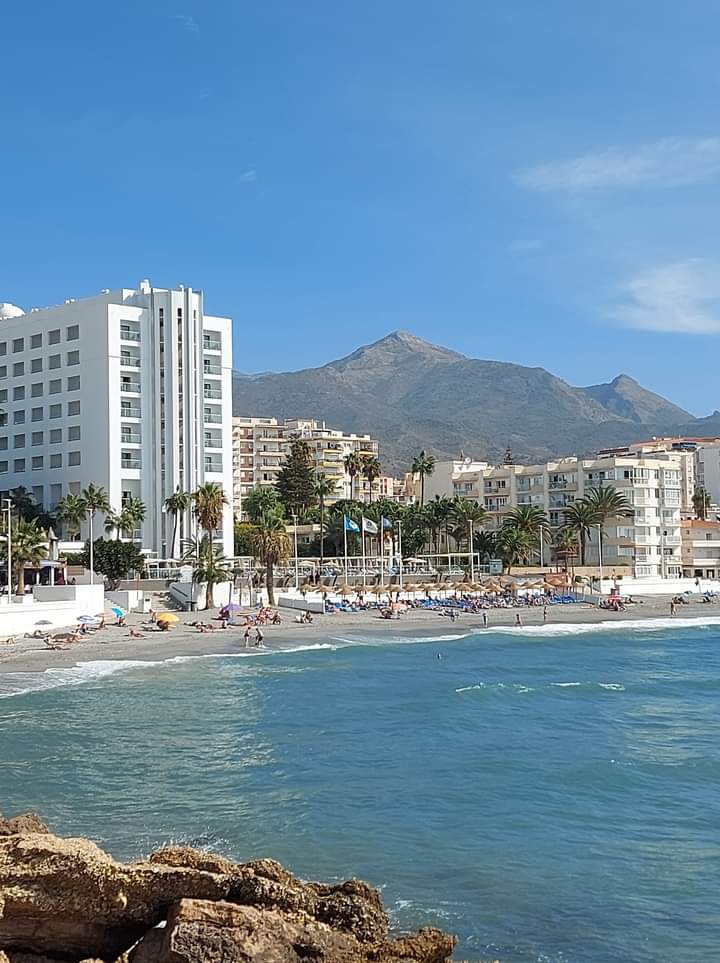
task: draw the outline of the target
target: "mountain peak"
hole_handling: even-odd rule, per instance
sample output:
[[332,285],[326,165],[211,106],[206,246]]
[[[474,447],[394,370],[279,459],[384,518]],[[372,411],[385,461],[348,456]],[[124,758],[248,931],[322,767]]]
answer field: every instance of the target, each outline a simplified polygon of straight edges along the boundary
[[448,348],[434,344],[404,330],[396,330],[376,341],[362,346],[345,357],[329,364],[333,367],[342,367],[359,362],[364,364],[381,362],[394,363],[405,360],[436,362],[465,360],[465,356]]

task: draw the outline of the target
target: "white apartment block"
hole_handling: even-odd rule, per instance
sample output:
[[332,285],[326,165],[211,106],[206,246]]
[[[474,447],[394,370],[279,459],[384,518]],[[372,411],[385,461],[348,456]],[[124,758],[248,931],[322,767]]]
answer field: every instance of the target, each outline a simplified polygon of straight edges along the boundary
[[686,519],[681,522],[682,548],[682,563],[683,575],[687,577],[711,579],[720,578],[720,522],[712,520]]
[[[605,526],[603,561],[608,570],[618,566],[618,575],[629,566],[636,577],[678,576],[681,572],[681,556],[682,458],[670,453],[658,453],[654,457],[612,455],[590,459],[567,458],[539,465],[513,465],[491,466],[469,460],[436,464],[434,473],[426,479],[426,501],[436,495],[461,496],[478,500],[488,512],[487,529],[498,529],[512,509],[523,505],[536,506],[546,510],[551,527],[558,528],[566,523],[565,509],[595,486],[613,486],[625,494],[633,510],[632,516],[608,520]],[[597,564],[597,538],[592,538],[588,549],[587,564]]]
[[[231,501],[232,487],[232,420],[231,403],[232,340],[231,319],[205,315],[202,293],[182,286],[172,290],[153,287],[143,280],[136,289],[103,290],[98,296],[25,312],[11,305],[0,305],[0,408],[4,413],[0,436],[0,489],[4,493],[20,485],[30,489],[45,508],[52,511],[65,493],[80,491],[92,482],[105,488],[115,511],[131,495],[144,501],[147,513],[140,535],[143,548],[161,558],[172,557],[173,518],[162,510],[165,498],[179,488],[190,492],[209,480],[221,484]],[[232,505],[227,507],[219,540],[226,555],[233,555]],[[191,510],[179,520],[179,540],[195,537],[195,525]],[[102,519],[96,520],[96,533],[102,533]]]
[[[352,481],[345,468],[345,458],[352,453],[378,457],[378,442],[369,435],[348,434],[312,419],[292,419],[280,420],[270,417],[234,417],[233,422],[233,499],[236,516],[242,515],[242,501],[255,486],[275,486],[280,469],[294,439],[300,438],[308,444],[316,472],[325,474],[336,486],[336,495],[327,502],[354,497],[363,500],[371,499],[367,479],[357,476]],[[374,481],[372,496],[396,498],[399,491],[393,478],[382,476]]]

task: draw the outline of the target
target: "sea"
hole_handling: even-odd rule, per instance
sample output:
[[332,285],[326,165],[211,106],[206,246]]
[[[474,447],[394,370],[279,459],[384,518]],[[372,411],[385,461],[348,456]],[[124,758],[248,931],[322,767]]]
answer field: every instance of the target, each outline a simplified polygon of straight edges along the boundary
[[717,618],[706,623],[653,621],[596,627],[566,625],[415,637],[342,631],[320,643],[304,646],[300,633],[295,651],[175,659],[164,662],[96,662],[34,675],[0,675],[0,809],[7,814],[36,809],[58,833],[90,836],[119,858],[135,858],[173,840],[244,859],[272,855],[303,878],[335,880],[357,875],[379,887],[397,929],[434,925],[459,935],[457,959],[496,959],[511,963],[709,963],[720,958],[720,628]]

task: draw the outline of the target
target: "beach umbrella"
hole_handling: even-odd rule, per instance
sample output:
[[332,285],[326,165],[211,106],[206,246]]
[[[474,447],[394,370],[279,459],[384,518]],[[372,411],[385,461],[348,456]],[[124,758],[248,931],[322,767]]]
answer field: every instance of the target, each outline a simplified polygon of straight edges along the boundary
[[352,587],[347,584],[342,584],[337,591],[337,594],[340,594],[342,596],[348,596],[356,594],[356,589]]
[[179,622],[179,617],[175,613],[169,612],[164,612],[162,613],[158,613],[156,617],[156,621],[173,622]]
[[231,612],[237,612],[241,611],[242,607],[239,603],[231,602],[226,605],[222,607],[224,611]]
[[86,615],[82,615],[77,617],[77,621],[83,624],[91,624],[100,621],[97,616]]
[[372,586],[369,591],[373,594],[378,596],[383,595],[388,593],[388,589],[386,587],[379,585]]
[[124,611],[121,607],[117,606],[113,606],[110,611],[119,618],[125,615]]
[[35,625],[39,626],[48,625],[52,625],[53,623],[49,620],[45,619],[41,619],[36,622]]

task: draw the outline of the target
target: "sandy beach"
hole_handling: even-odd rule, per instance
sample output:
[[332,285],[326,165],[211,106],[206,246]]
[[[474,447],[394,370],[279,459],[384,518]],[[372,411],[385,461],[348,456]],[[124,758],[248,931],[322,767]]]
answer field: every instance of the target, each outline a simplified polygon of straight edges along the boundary
[[[199,620],[211,622],[211,613],[179,613],[179,620],[169,632],[149,631],[144,626],[148,616],[128,615],[126,627],[110,624],[77,642],[50,649],[41,640],[24,638],[0,647],[0,673],[39,672],[54,668],[68,668],[81,663],[99,661],[162,661],[178,657],[247,653],[260,655],[313,645],[413,637],[443,640],[443,636],[458,636],[485,630],[481,614],[461,614],[455,621],[434,611],[410,609],[397,620],[384,620],[374,611],[317,616],[311,626],[294,623],[295,612],[281,610],[283,624],[262,626],[263,642],[260,647],[244,644],[244,627],[235,626],[202,633],[189,623]],[[691,621],[720,623],[720,605],[703,603],[699,597],[690,596],[687,604],[678,606],[677,615],[670,617],[670,596],[655,596],[639,600],[619,613],[582,603],[549,605],[545,624],[542,607],[488,610],[488,631],[501,630],[521,635],[569,633],[574,625],[581,630],[594,626],[599,630],[651,620],[654,628],[669,628],[673,624]],[[132,638],[129,632],[131,627],[143,634],[144,638]],[[522,627],[516,626],[516,615],[520,611]]]

